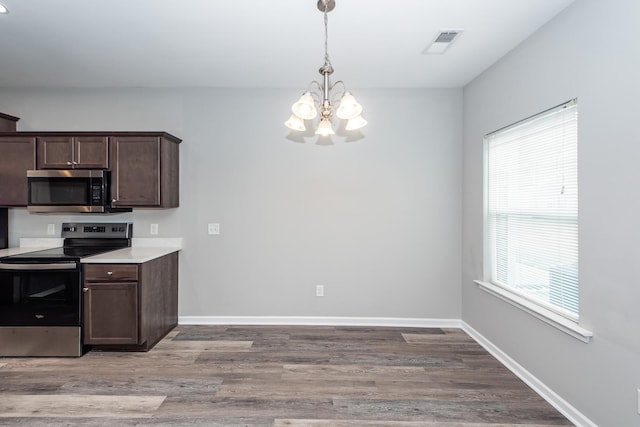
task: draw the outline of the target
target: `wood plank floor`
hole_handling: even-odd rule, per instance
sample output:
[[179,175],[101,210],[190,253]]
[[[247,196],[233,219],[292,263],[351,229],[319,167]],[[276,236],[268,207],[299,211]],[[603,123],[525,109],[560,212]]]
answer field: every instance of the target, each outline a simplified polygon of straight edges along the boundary
[[440,426],[452,427],[543,426],[572,425],[567,420],[462,331],[454,329],[325,327],[207,326],[179,326],[148,353],[90,352],[80,358],[0,358],[0,425],[21,426],[226,426],[393,427]]

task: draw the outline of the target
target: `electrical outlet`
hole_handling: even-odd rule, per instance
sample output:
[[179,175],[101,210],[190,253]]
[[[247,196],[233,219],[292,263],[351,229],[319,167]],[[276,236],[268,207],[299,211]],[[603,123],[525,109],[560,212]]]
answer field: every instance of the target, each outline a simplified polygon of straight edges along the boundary
[[319,297],[323,297],[324,295],[324,286],[322,285],[317,285],[316,288],[316,296]]
[[157,235],[159,230],[158,228],[158,224],[150,224],[150,234],[153,235]]
[[208,234],[211,235],[216,235],[220,234],[220,225],[216,223],[209,223],[208,226]]
[[50,235],[55,235],[55,224],[48,224],[47,227],[47,234]]

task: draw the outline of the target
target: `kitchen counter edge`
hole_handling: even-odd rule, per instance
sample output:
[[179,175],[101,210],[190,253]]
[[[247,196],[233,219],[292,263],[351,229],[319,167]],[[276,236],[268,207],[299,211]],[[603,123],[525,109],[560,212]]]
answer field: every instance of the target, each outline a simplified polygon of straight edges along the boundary
[[121,249],[80,259],[82,264],[96,264],[100,263],[115,264],[124,264],[128,263],[139,264],[144,263],[181,250],[181,247],[147,247],[134,246]]
[[[182,238],[133,238],[131,247],[116,250],[80,259],[82,263],[143,263],[163,256],[168,254],[182,250]],[[54,238],[20,238],[20,247],[16,247],[5,249],[0,249],[0,258],[13,255],[58,247],[62,245],[62,239]]]

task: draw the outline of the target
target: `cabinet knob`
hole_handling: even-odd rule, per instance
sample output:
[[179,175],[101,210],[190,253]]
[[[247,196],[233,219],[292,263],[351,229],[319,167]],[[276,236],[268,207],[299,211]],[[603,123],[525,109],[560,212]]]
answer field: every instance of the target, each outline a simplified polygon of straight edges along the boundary
[[74,164],[72,165],[78,165],[79,163],[75,161],[71,162]]
[[66,165],[70,165],[74,164],[70,161],[65,162],[68,164]]
[[84,293],[88,292],[89,288],[84,287],[82,290]]
[[113,274],[113,272],[111,271],[107,271],[107,275],[112,276]]

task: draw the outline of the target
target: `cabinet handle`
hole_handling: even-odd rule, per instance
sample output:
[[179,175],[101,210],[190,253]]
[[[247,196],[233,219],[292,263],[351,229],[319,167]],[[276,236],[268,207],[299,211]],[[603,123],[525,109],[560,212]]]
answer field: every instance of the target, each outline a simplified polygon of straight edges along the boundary
[[85,293],[89,291],[89,288],[84,287],[82,290],[84,294]]
[[108,271],[107,274],[107,275],[112,276],[113,274],[113,272],[112,271]]
[[67,161],[67,165],[72,165],[73,163],[71,161]]
[[71,162],[75,165],[78,165],[79,163],[75,161]]

